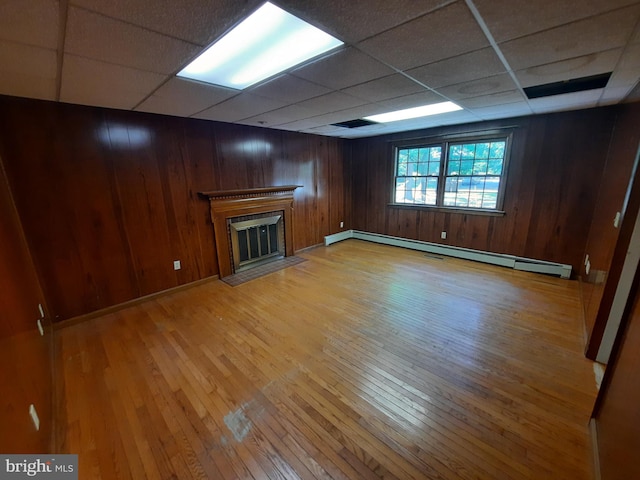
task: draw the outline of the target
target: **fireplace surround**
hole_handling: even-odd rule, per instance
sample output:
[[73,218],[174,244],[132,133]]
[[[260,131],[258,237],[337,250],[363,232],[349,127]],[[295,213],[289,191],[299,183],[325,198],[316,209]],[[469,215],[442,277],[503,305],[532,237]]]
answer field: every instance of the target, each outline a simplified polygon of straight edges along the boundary
[[[211,219],[213,224],[220,278],[224,277],[270,260],[293,255],[293,194],[298,185],[287,185],[261,188],[200,192],[200,196],[209,200]],[[241,234],[245,235],[246,245],[241,238]]]

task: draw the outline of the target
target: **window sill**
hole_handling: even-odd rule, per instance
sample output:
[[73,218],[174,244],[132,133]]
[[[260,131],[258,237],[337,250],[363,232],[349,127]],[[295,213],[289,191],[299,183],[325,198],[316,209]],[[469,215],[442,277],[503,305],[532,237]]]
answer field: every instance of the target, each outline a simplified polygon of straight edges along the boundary
[[386,207],[415,210],[424,210],[447,213],[451,213],[487,216],[504,216],[506,211],[500,210],[485,210],[472,208],[456,207],[433,206],[429,205],[394,203],[389,203]]

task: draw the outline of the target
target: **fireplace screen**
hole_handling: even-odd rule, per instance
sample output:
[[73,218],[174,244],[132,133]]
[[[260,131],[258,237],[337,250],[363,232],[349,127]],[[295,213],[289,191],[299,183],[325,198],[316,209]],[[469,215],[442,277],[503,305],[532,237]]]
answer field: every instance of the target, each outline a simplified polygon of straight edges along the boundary
[[282,215],[274,215],[240,221],[230,220],[230,230],[234,269],[237,272],[274,258],[284,256],[284,232],[282,223]]

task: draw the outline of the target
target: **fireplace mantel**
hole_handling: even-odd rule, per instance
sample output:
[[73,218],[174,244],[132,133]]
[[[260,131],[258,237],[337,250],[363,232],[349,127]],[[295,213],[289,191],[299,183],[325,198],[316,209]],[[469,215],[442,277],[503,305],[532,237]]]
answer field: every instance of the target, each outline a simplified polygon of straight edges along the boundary
[[240,216],[258,214],[274,211],[283,211],[285,238],[285,256],[293,256],[293,194],[298,185],[285,185],[259,188],[226,190],[221,191],[198,192],[200,196],[209,200],[211,219],[213,224],[220,278],[233,274],[228,226],[228,219]]

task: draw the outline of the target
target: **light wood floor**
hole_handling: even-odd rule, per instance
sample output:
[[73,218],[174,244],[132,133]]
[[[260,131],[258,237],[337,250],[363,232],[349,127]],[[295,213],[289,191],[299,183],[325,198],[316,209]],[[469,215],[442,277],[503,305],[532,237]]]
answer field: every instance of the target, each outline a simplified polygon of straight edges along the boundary
[[350,240],[304,252],[306,262],[233,288],[217,280],[58,331],[58,451],[79,454],[80,479],[150,478],[273,479],[311,478],[484,479],[591,479],[592,473],[588,421],[596,390],[591,362],[582,357],[582,331],[577,282],[457,260],[433,258],[419,252]]

